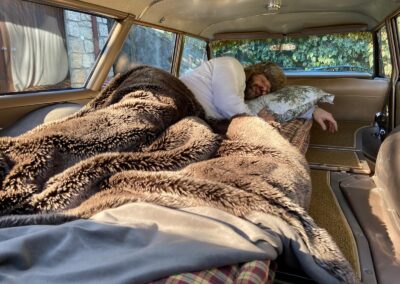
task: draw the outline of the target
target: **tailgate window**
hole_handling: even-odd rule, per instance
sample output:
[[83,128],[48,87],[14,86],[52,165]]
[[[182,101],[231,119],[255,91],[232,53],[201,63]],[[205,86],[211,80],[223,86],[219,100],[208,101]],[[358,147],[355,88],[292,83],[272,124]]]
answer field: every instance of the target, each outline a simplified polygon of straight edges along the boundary
[[372,34],[368,32],[353,32],[351,33],[341,33],[321,35],[287,37],[277,38],[241,40],[222,40],[211,42],[211,48],[213,57],[226,56],[231,56],[235,57],[244,65],[249,65],[261,62],[270,61],[274,62],[281,66],[287,73],[293,73],[310,72],[320,74],[328,74],[334,72],[345,72],[351,74],[373,75],[373,45]]

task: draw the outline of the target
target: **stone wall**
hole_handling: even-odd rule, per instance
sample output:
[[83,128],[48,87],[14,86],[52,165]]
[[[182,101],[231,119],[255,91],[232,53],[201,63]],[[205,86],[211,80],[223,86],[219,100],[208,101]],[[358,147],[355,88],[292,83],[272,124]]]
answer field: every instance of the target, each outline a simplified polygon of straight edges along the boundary
[[[83,87],[89,75],[93,68],[97,56],[96,51],[98,52],[97,48],[101,51],[107,41],[108,33],[107,19],[99,17],[95,17],[96,21],[95,22],[97,26],[93,30],[92,23],[92,16],[87,14],[66,10],[64,15],[68,53],[69,57],[69,66],[71,81],[71,86],[75,88]],[[93,33],[97,28],[97,34]]]
[[158,67],[170,72],[171,68],[173,53],[175,42],[175,36],[171,33],[140,26],[135,26],[130,32],[117,61],[115,72],[122,72],[131,67],[137,64],[145,64]]

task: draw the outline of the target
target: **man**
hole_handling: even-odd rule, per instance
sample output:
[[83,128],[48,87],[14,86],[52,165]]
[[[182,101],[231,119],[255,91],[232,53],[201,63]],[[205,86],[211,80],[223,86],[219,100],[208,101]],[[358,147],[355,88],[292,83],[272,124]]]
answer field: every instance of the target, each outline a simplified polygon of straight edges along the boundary
[[[246,79],[245,100],[250,100],[277,90],[282,88],[286,83],[286,77],[280,67],[272,62],[270,62],[263,64],[257,64],[245,69]],[[311,117],[319,124],[324,131],[327,130],[332,133],[336,132],[338,129],[337,123],[332,114],[316,106],[300,116],[299,118],[311,119]],[[267,121],[274,121],[275,117],[264,108],[256,114]]]
[[[244,102],[245,99],[257,97],[283,87],[286,82],[286,78],[282,70],[276,64],[270,63],[272,68],[263,68],[263,72],[245,73],[243,67],[238,60],[232,57],[220,57],[209,60],[187,74],[180,78],[187,87],[192,91],[196,98],[203,107],[208,118],[217,119],[230,119],[233,115],[243,114],[258,115],[267,120],[275,120],[270,115],[263,112],[257,113],[253,113]],[[331,114],[319,108],[314,108],[311,114],[314,118],[321,126],[325,130],[327,129],[332,132],[337,131],[337,125]],[[261,70],[256,68],[254,70]]]

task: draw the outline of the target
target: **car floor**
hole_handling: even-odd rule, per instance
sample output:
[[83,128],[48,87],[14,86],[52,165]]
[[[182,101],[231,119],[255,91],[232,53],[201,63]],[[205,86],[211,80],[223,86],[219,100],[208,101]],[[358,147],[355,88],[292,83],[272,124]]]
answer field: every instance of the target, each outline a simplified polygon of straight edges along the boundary
[[368,122],[338,121],[339,128],[338,132],[332,134],[322,130],[315,122],[311,130],[310,146],[306,154],[306,158],[309,163],[313,190],[309,212],[317,224],[328,231],[354,269],[358,277],[362,278],[357,244],[351,228],[331,186],[331,172],[361,172],[368,175],[370,171],[367,163],[357,149],[356,136],[357,130],[362,128],[368,126]]
[[314,124],[311,133],[310,146],[306,156],[310,166],[313,191],[309,212],[319,226],[323,227],[329,232],[357,273],[362,283],[397,283],[400,276],[400,234],[399,227],[393,220],[390,213],[385,206],[384,198],[372,179],[374,166],[370,159],[366,160],[362,150],[362,142],[363,132],[369,131],[368,122],[339,121],[339,131],[334,134],[323,132],[318,125]]
[[309,211],[310,216],[312,217],[319,226],[326,229],[335,241],[346,258],[350,263],[357,274],[360,276],[358,255],[356,243],[349,225],[330,186],[329,171],[319,170],[311,170],[311,175],[313,190]]

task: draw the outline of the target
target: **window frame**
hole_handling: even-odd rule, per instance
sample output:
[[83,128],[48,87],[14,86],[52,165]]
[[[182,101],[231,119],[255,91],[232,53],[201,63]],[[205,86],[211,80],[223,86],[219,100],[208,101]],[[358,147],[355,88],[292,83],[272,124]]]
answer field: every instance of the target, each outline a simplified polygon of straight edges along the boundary
[[176,34],[174,51],[173,54],[171,69],[170,73],[175,76],[179,76],[179,71],[182,58],[183,46],[184,42],[183,37],[188,36],[202,40],[206,43],[206,47],[207,59],[211,59],[209,48],[209,44],[210,40],[206,38],[201,36],[183,32],[175,29],[169,28],[162,26],[148,23],[136,20],[137,19],[132,18],[132,25],[138,25],[158,29],[169,32],[172,32]]
[[[398,120],[397,116],[400,111],[400,108],[397,112],[396,106],[400,104],[396,102],[396,86],[399,80],[400,60],[399,61],[400,47],[400,42],[399,37],[400,37],[396,21],[396,17],[400,17],[400,9],[394,13],[386,17],[384,21],[377,25],[374,30],[376,37],[381,28],[385,26],[387,32],[390,55],[391,56],[392,72],[391,78],[384,77],[389,81],[389,91],[386,100],[386,104],[383,108],[383,112],[387,117],[387,123],[386,127],[389,134],[394,128],[395,128]],[[377,59],[375,60],[379,60],[379,49],[376,55]],[[377,50],[379,47],[377,43]],[[377,72],[377,77],[379,74]],[[378,40],[375,41],[378,43]]]
[[[81,7],[75,3],[71,2],[71,3],[67,0],[65,4],[46,0],[20,0],[23,2],[31,2],[38,5],[45,6],[62,9],[62,12],[69,11],[80,13],[83,13],[90,16],[105,18],[109,18],[110,20],[114,20],[114,24],[110,31],[107,39],[103,47],[100,51],[92,65],[88,74],[82,87],[75,87],[47,89],[31,90],[11,92],[0,93],[0,98],[17,96],[33,94],[42,95],[40,94],[61,93],[75,93],[78,91],[92,90],[88,86],[88,85],[97,66],[106,49],[111,36],[118,22],[118,17],[128,15],[125,13],[114,10],[101,7],[98,9],[93,9],[93,5],[88,4]],[[67,60],[70,60],[69,54],[67,54]]]
[[180,45],[179,58],[178,63],[176,67],[177,68],[174,74],[174,75],[179,77],[181,75],[180,73],[180,69],[183,58],[183,52],[185,45],[185,37],[191,37],[200,40],[204,41],[205,45],[205,52],[207,60],[211,59],[210,58],[210,52],[209,43],[208,39],[207,41],[202,38],[196,37],[188,34],[182,33],[180,34],[181,38],[181,42],[182,41]]
[[374,33],[376,40],[376,60],[376,64],[378,65],[374,66],[375,72],[375,77],[390,79],[393,76],[386,76],[382,70],[384,67],[382,55],[382,50],[379,38],[380,36],[380,32],[384,29],[386,30],[388,47],[389,51],[390,58],[390,62],[392,66],[391,74],[393,74],[393,59],[390,41],[389,38],[390,37],[388,29],[386,24],[381,24],[374,32]]
[[[110,62],[115,60],[104,60],[105,56],[115,59],[116,55],[115,48],[119,49],[123,44],[129,31],[133,25],[139,25],[175,33],[175,38],[174,49],[170,72],[174,75],[178,77],[183,47],[183,36],[189,36],[206,42],[206,49],[207,59],[210,59],[209,43],[209,39],[196,35],[157,25],[136,20],[134,16],[127,13],[83,2],[77,3],[71,0],[56,1],[44,0],[22,0],[24,1],[31,2],[42,5],[59,8],[80,13],[85,13],[92,16],[105,17],[115,20],[113,27],[109,32],[109,36],[104,46],[100,51],[99,55],[96,59],[82,87],[75,88],[51,89],[32,91],[9,92],[0,94],[0,98],[27,95],[42,95],[54,93],[76,93],[80,91],[88,91],[86,90],[98,91],[106,80],[106,76],[104,76],[104,72],[98,70],[105,67],[111,71],[112,65]],[[109,46],[111,40],[113,47]]]

